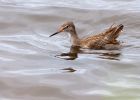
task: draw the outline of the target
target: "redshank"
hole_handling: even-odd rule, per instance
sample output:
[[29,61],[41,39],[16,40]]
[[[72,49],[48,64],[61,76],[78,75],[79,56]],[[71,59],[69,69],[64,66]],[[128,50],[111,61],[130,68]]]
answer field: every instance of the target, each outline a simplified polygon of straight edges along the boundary
[[117,39],[123,29],[124,26],[121,24],[115,26],[113,25],[104,31],[96,35],[92,35],[88,37],[80,39],[77,34],[74,23],[70,21],[63,23],[59,28],[57,32],[49,36],[51,37],[59,33],[64,32],[68,32],[70,34],[71,38],[72,46],[78,46],[82,48],[97,49],[106,49],[108,47],[113,47],[115,45],[119,45],[120,43]]

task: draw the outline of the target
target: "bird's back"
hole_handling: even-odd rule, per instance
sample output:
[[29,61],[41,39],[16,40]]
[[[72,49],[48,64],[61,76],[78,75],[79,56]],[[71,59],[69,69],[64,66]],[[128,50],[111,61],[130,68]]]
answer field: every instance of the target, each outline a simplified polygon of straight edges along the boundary
[[100,49],[104,48],[109,44],[115,44],[113,45],[118,44],[120,43],[116,40],[119,35],[119,34],[123,28],[123,26],[121,23],[120,25],[114,26],[112,26],[103,32],[99,34],[87,37],[88,38],[81,39],[80,44],[81,47],[85,48],[89,48]]

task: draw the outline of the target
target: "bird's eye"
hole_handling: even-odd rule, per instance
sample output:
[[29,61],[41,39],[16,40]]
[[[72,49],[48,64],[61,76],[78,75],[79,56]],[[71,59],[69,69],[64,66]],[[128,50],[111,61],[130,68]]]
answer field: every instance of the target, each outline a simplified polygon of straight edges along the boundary
[[68,25],[64,27],[66,28],[70,27],[68,26]]

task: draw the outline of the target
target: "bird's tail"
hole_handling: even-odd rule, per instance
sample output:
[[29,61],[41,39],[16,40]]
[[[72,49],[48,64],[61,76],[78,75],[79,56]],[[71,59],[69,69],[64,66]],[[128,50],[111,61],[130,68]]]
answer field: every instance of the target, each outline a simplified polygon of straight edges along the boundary
[[100,40],[100,39],[94,43],[94,46],[98,47],[99,49],[103,47],[104,47],[105,44],[109,43],[114,40],[118,37],[120,32],[122,31],[124,26],[121,24],[120,25],[114,26],[113,25],[103,33],[102,34],[102,35],[104,38]]
[[110,40],[116,39],[119,35],[119,34],[123,29],[124,26],[121,24],[113,27],[112,25],[106,32],[105,39]]

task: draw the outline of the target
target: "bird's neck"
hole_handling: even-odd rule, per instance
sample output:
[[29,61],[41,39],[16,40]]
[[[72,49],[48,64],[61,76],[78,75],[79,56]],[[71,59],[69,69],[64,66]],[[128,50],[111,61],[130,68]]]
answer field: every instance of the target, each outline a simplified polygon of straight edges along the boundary
[[75,28],[74,30],[70,32],[72,45],[75,46],[79,46],[80,44],[80,40],[77,34]]

